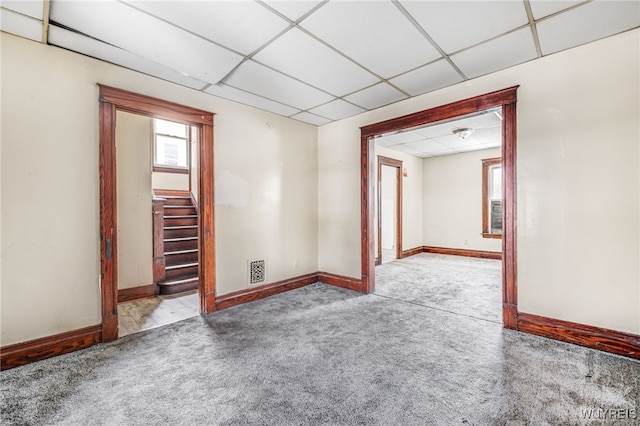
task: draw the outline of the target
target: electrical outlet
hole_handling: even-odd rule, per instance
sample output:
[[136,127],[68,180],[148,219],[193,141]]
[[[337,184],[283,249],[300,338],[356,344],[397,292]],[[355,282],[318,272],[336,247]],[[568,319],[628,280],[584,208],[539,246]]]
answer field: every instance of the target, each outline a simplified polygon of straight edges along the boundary
[[468,245],[468,241],[466,238],[464,241],[464,245]]
[[293,267],[296,269],[299,268],[299,260],[297,259],[295,259],[293,263]]

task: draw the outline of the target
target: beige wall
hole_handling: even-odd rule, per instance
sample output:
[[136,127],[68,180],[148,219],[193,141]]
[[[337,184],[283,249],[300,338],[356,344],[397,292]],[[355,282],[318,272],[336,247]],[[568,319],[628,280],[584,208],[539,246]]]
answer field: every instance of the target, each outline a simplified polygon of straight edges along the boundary
[[153,284],[153,278],[152,259],[153,261],[152,198],[151,182],[152,152],[151,139],[152,123],[151,118],[118,111],[116,119],[117,202],[118,246],[118,288],[122,289]]
[[[98,103],[97,82],[215,112],[216,223],[217,277],[219,294],[247,288],[246,259],[256,257],[269,257],[269,281],[293,277],[317,270],[317,129],[312,126],[195,91],[66,51],[1,33],[0,37],[2,68],[1,130],[2,160],[2,273],[1,292],[2,346],[101,323],[99,243]],[[245,189],[241,194],[233,194],[235,186]]]
[[190,178],[188,174],[173,173],[157,172],[152,172],[152,189],[179,190],[188,191],[189,189]]
[[640,219],[639,204],[640,78],[640,30],[634,30],[613,37],[553,55],[321,127],[318,134],[319,264],[321,270],[360,278],[360,126],[512,86],[518,85],[517,178],[518,307],[520,311],[621,331],[640,333]]
[[482,238],[482,159],[500,157],[500,148],[423,159],[423,174],[424,196],[423,200],[424,222],[423,244],[427,246],[431,246],[475,250],[501,251],[501,239]]
[[403,189],[403,200],[402,213],[403,219],[402,246],[403,250],[412,249],[423,245],[423,176],[423,163],[422,159],[408,154],[382,147],[375,146],[376,156],[380,155],[402,161],[403,167],[407,172],[407,177],[402,177]]

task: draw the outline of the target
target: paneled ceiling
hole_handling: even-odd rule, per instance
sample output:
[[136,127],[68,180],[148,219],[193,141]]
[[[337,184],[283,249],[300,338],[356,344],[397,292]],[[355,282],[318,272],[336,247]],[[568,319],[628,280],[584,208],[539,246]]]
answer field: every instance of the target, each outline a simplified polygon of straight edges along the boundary
[[406,0],[316,1],[241,0],[237,1],[138,1],[2,0],[0,22],[2,31],[90,56],[213,95],[253,106],[315,125],[321,125],[548,55],[640,26],[640,1],[577,1],[514,0],[510,1],[410,1]]
[[497,107],[467,116],[441,122],[426,126],[383,135],[375,138],[375,143],[380,146],[422,158],[433,157],[500,147],[502,142],[502,123],[501,108]]

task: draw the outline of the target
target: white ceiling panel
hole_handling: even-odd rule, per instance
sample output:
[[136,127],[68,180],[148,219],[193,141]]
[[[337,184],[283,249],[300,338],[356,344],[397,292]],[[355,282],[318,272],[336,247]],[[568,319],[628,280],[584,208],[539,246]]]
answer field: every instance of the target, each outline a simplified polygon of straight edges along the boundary
[[375,137],[375,144],[382,147],[388,147],[390,148],[396,145],[398,145],[397,143],[385,137]]
[[13,34],[36,41],[42,41],[42,36],[43,26],[42,22],[30,17],[4,9],[0,10],[0,30],[9,33]]
[[349,101],[366,109],[372,109],[386,105],[406,98],[406,95],[386,83],[380,83],[376,85],[355,93],[344,98]]
[[450,149],[460,150],[464,150],[475,146],[482,145],[482,141],[481,141],[474,137],[475,131],[472,135],[464,139],[458,136],[453,134],[437,138],[437,142],[443,146]]
[[37,19],[42,21],[44,14],[44,0],[35,1],[37,0],[3,0],[1,5],[4,8],[10,9],[17,12]]
[[52,45],[59,46],[63,46],[67,49],[111,63],[165,80],[195,89],[201,89],[206,83],[183,75],[177,71],[169,69],[161,65],[157,64],[111,45],[106,44],[86,36],[54,26],[49,26],[49,41]]
[[573,47],[602,38],[636,27],[640,24],[640,1],[594,1],[538,23],[537,27],[542,54],[549,54]]
[[332,120],[337,120],[358,114],[364,112],[365,110],[341,99],[337,99],[321,106],[311,109],[310,112]]
[[501,125],[496,127],[480,128],[476,128],[470,138],[473,137],[474,143],[481,144],[488,144],[492,146],[500,146],[502,142],[502,134]]
[[420,157],[422,153],[418,150],[407,145],[397,145],[393,147],[394,150],[408,154]]
[[449,54],[499,35],[528,23],[526,12],[523,1],[404,1],[400,2],[423,28],[444,51]]
[[179,29],[124,4],[112,1],[104,2],[77,2],[55,1],[51,5],[51,20],[55,21],[103,41],[203,81],[211,83],[216,83],[235,67],[243,59],[239,55],[206,41],[199,37]]
[[263,3],[265,3],[293,21],[295,21],[311,10],[323,1],[319,0],[296,0],[292,1],[286,0],[264,0]]
[[456,64],[467,77],[473,78],[513,66],[536,58],[537,55],[530,27],[526,27],[522,29],[464,51],[451,57],[452,61]]
[[293,107],[305,110],[327,102],[333,99],[333,97],[323,92],[269,68],[254,61],[249,60],[243,63],[226,79],[225,84],[248,91],[253,93]]
[[205,92],[216,96],[252,106],[278,114],[286,116],[289,116],[298,112],[300,110],[247,92],[222,84],[213,85],[206,89]]
[[375,76],[302,31],[294,27],[257,54],[254,59],[269,66],[337,96],[341,96],[345,94],[354,92],[379,81]]
[[291,116],[291,118],[310,124],[314,125],[319,126],[329,123],[331,120],[306,112],[301,112],[301,113]]
[[565,1],[557,0],[553,1],[545,0],[530,0],[530,4],[534,19],[538,20],[542,18],[566,9],[580,3],[583,3],[583,1]]
[[370,70],[385,78],[391,77],[437,59],[441,56],[438,52],[391,2],[372,1],[340,1],[327,3],[302,22],[302,26],[332,45]]
[[459,82],[463,80],[459,73],[454,69],[448,61],[442,59],[435,62],[390,80],[391,83],[408,93],[414,96],[436,90]]
[[417,151],[422,152],[428,152],[431,154],[437,154],[450,151],[450,147],[449,147],[438,142],[430,139],[425,139],[418,141],[412,142],[405,145]]
[[416,132],[412,131],[402,131],[397,133],[389,134],[383,136],[388,140],[392,141],[397,144],[401,144],[413,142],[425,139],[423,136]]
[[229,48],[244,54],[251,53],[289,26],[289,23],[255,2],[246,1],[142,1],[126,1],[149,13],[169,21]]

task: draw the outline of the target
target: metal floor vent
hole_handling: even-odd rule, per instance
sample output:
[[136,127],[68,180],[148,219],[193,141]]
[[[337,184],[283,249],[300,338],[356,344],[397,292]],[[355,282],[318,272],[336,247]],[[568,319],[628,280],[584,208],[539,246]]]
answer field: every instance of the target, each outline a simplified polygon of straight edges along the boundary
[[265,282],[266,278],[266,269],[265,260],[250,260],[249,263],[249,283],[251,285]]

